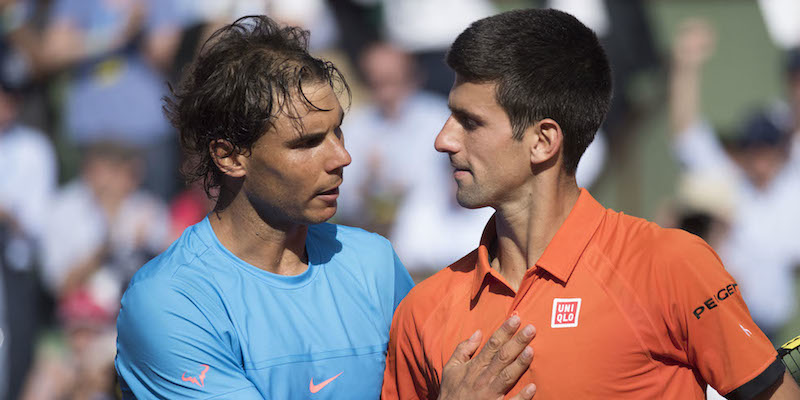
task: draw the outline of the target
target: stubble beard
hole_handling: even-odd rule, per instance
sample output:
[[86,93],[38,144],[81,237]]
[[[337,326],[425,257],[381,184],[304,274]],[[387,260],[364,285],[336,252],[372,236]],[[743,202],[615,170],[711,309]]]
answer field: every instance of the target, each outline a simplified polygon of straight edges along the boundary
[[458,186],[456,198],[460,206],[469,209],[477,209],[487,206],[483,200],[478,187],[474,183],[470,185],[464,184],[457,182]]

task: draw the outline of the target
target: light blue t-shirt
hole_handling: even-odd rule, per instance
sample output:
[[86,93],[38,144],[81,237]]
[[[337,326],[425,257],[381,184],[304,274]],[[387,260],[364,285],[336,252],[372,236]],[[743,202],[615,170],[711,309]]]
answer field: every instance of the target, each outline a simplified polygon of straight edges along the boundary
[[125,398],[152,399],[378,399],[380,394],[389,329],[394,310],[414,284],[386,238],[359,229],[325,223],[310,226],[306,241],[309,268],[298,276],[285,276],[269,273],[244,262],[221,245],[207,218],[190,228],[165,252],[144,266],[134,277],[123,298],[117,325],[118,332],[116,366]]

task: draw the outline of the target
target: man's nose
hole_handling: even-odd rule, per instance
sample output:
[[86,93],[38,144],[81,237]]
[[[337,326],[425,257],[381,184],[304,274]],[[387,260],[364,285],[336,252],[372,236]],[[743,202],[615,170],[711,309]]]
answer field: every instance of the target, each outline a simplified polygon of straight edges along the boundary
[[452,115],[451,115],[445,123],[435,139],[434,147],[437,151],[445,153],[455,153],[459,147],[455,137],[454,130],[456,123]]

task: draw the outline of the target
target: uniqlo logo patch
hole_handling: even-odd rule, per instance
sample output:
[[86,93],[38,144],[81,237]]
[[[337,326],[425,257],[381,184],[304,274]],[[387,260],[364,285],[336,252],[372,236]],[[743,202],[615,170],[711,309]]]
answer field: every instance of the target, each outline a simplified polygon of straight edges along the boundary
[[575,298],[563,299],[555,298],[553,302],[553,307],[551,323],[551,328],[556,328],[577,327],[578,325],[581,302],[581,298]]

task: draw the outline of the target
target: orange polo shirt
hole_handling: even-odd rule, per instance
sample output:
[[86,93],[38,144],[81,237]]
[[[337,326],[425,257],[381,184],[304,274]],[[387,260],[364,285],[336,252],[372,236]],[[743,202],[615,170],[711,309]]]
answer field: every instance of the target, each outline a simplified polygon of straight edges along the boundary
[[457,345],[479,328],[484,332],[484,342],[514,312],[538,329],[532,344],[534,351],[533,363],[508,396],[518,393],[528,382],[537,384],[536,400],[600,398],[617,399],[704,399],[706,382],[723,395],[747,397],[760,392],[782,376],[784,369],[773,346],[752,320],[734,279],[725,271],[716,253],[702,240],[684,231],[660,228],[656,224],[606,209],[582,189],[579,199],[535,266],[528,269],[518,291],[514,291],[500,274],[490,267],[487,247],[496,237],[493,218],[489,221],[479,248],[414,288],[398,307],[392,323],[382,399],[418,399],[437,398],[442,369]]

